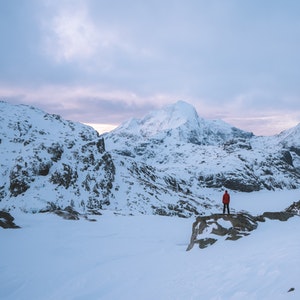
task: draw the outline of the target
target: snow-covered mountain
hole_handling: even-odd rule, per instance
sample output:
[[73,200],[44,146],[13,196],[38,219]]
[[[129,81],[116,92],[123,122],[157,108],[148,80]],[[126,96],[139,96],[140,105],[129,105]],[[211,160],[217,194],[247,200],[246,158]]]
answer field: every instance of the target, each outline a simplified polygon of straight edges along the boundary
[[81,210],[96,208],[101,208],[103,203],[107,204],[114,179],[114,165],[109,154],[105,150],[104,141],[95,130],[82,124],[64,120],[59,115],[51,115],[35,108],[23,105],[14,106],[4,102],[0,102],[0,151],[1,155],[0,170],[0,208],[11,208],[18,207],[24,210],[33,212],[50,207],[70,205]]
[[299,125],[274,137],[256,137],[251,133],[240,130],[220,120],[207,120],[199,117],[194,107],[182,101],[151,112],[141,119],[131,119],[109,133],[100,136],[91,127],[65,120],[55,115],[50,115],[35,108],[22,105],[14,106],[4,102],[0,102],[0,151],[2,159],[0,165],[0,209],[19,207],[26,211],[36,211],[47,208],[71,206],[80,211],[105,208],[127,214],[134,213],[187,216],[217,211],[220,194],[224,188],[234,191],[245,192],[280,189],[295,189],[300,187],[300,147],[299,142],[300,132]]
[[[141,180],[151,186],[159,185],[173,189],[177,193],[182,192],[181,198],[190,198],[199,200],[206,207],[213,202],[205,203],[206,196],[212,200],[210,194],[211,189],[220,190],[224,188],[242,192],[249,192],[265,189],[269,190],[278,189],[292,189],[299,188],[300,180],[299,165],[300,149],[295,141],[299,141],[300,133],[297,127],[274,137],[256,137],[251,133],[240,130],[220,120],[213,121],[200,118],[193,107],[182,100],[159,111],[152,112],[140,120],[131,120],[104,136],[107,149],[111,154],[116,165],[124,165],[135,178],[135,183]],[[144,172],[140,169],[147,170],[147,178],[143,178]]]
[[178,101],[177,103],[163,107],[161,110],[153,111],[140,120],[132,119],[117,128],[113,131],[113,135],[120,136],[127,136],[131,139],[139,142],[151,140],[163,140],[164,143],[190,143],[198,145],[217,145],[233,138],[249,138],[253,136],[253,134],[238,129],[220,120],[206,120],[199,117],[194,107],[183,101]]

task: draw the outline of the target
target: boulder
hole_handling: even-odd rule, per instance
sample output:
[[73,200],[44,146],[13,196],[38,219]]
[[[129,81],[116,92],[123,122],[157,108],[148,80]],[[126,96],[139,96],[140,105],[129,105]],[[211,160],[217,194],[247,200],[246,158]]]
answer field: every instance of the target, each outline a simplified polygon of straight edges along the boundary
[[9,213],[4,211],[0,211],[0,227],[5,228],[3,229],[14,228],[21,228],[15,224],[14,221],[14,217],[9,214]]

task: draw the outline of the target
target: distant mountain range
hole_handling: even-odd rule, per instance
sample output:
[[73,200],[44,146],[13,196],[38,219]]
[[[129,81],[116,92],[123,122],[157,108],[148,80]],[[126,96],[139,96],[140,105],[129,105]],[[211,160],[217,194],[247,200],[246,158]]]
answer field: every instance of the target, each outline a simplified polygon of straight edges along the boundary
[[69,206],[81,212],[92,212],[103,209],[110,209],[118,213],[175,215],[183,217],[217,211],[218,203],[212,195],[225,189],[242,192],[282,189],[296,189],[300,187],[300,125],[270,137],[260,137],[234,127],[220,120],[209,120],[199,117],[194,107],[182,100],[176,103],[150,113],[141,119],[131,119],[109,133],[100,135],[92,128],[82,124],[64,120],[59,115],[50,115],[36,108],[24,105],[13,105],[0,101],[0,208],[7,211],[16,208],[29,212],[62,208]]

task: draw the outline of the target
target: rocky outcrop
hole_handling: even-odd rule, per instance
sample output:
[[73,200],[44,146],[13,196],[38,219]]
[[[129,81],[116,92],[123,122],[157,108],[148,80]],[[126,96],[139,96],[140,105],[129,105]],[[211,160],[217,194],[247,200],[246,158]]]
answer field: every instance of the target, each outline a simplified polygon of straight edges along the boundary
[[215,214],[208,216],[198,216],[192,226],[192,233],[188,247],[186,251],[191,250],[194,244],[198,244],[200,248],[205,248],[210,245],[214,244],[218,240],[217,236],[222,236],[226,240],[236,240],[244,236],[247,236],[252,231],[257,228],[258,224],[258,218],[254,217],[249,214],[245,213],[238,214],[226,215],[219,214]]
[[258,216],[253,216],[247,213],[229,214],[231,215],[219,214],[213,214],[209,216],[198,216],[192,226],[192,232],[189,245],[186,250],[188,251],[192,249],[195,244],[196,244],[202,249],[214,244],[216,242],[222,237],[225,240],[230,240],[234,241],[250,234],[253,230],[257,229],[259,222],[265,222],[266,218],[272,220],[286,221],[290,218],[299,215],[300,201],[297,201],[284,211],[280,212],[266,212]]
[[286,208],[285,212],[290,213],[288,214],[299,215],[300,217],[300,200],[296,202],[295,202],[292,204],[287,208]]
[[5,228],[3,229],[7,229],[11,228],[13,229],[17,228],[21,228],[19,226],[14,223],[14,217],[10,214],[9,213],[4,211],[0,211],[0,227]]
[[64,208],[56,207],[56,206],[52,204],[48,204],[50,205],[45,209],[41,210],[40,213],[52,213],[57,215],[61,217],[66,220],[78,220],[81,218],[83,218],[89,221],[97,221],[94,219],[92,219],[88,216],[93,215],[100,215],[102,214],[98,211],[89,210],[86,214],[84,214],[80,213],[70,206],[68,206]]

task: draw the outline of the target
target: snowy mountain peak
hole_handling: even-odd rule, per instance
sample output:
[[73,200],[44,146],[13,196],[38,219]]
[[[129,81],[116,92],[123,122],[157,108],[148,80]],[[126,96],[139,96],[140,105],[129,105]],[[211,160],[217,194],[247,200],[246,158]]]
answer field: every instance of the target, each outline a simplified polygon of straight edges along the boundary
[[290,146],[296,147],[300,147],[300,123],[294,127],[281,132],[281,133],[276,136],[279,142],[288,147],[292,147]]
[[166,132],[180,127],[185,125],[185,124],[189,123],[189,127],[198,127],[198,114],[193,106],[183,101],[179,101],[174,104],[165,106],[161,109],[152,111],[145,116],[141,119],[132,119],[126,122],[114,131],[117,132],[126,132],[135,135],[139,135],[145,138],[154,137],[162,132]]
[[198,115],[194,107],[186,102],[185,102],[181,100],[174,104],[166,106],[156,113],[156,116],[152,116],[155,118],[163,124],[166,125],[166,129],[176,128],[188,122],[193,124],[197,126],[198,124]]
[[193,106],[183,101],[179,101],[174,104],[166,106],[159,110],[151,112],[141,120],[140,124],[141,128],[141,133],[146,136],[153,136],[158,134],[162,132],[169,132],[183,127],[184,128],[189,131],[191,130],[195,130],[199,127],[198,116],[197,112]]
[[132,119],[122,125],[107,135],[117,135],[127,139],[132,138],[135,140],[144,140],[153,139],[166,140],[170,143],[186,142],[196,144],[219,144],[236,137],[250,138],[254,134],[240,130],[220,120],[207,120],[198,116],[196,109],[191,105],[184,101],[181,100],[173,104],[168,105],[158,110],[152,111],[141,119]]

